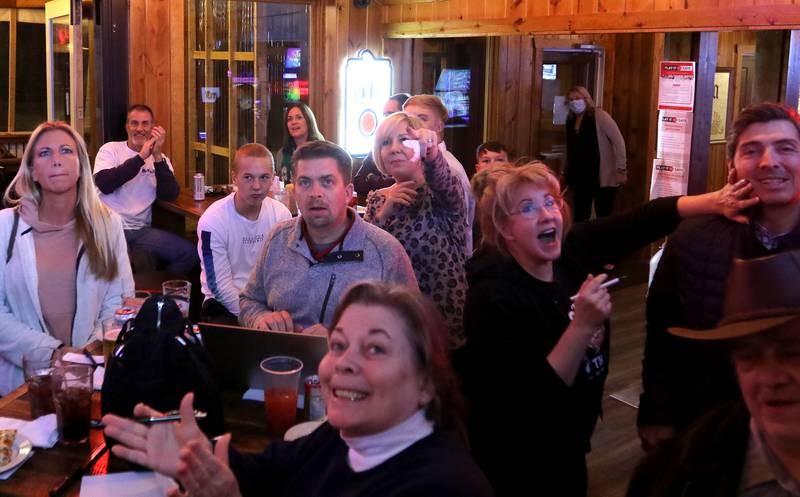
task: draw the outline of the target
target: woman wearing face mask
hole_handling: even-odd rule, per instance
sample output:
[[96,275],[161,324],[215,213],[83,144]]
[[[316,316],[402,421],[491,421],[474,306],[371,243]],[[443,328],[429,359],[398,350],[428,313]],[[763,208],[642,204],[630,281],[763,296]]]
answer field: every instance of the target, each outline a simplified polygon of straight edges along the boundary
[[[434,307],[424,296],[408,288],[367,281],[352,286],[339,303],[328,336],[329,350],[318,366],[328,420],[312,433],[292,442],[272,442],[262,454],[245,454],[229,448],[230,435],[222,436],[214,449],[197,426],[192,415],[192,395],[188,393],[181,405],[181,422],[146,426],[111,414],[103,417],[107,435],[121,442],[111,450],[116,455],[177,479],[187,492],[174,489],[167,495],[174,497],[302,496],[306,497],[349,496],[353,497],[492,496],[491,489],[458,437],[462,402],[455,375],[449,363],[444,323]],[[136,416],[158,415],[141,403],[133,410]]]
[[289,183],[293,182],[293,175],[291,159],[295,150],[307,142],[311,141],[326,140],[318,128],[313,111],[305,103],[299,102],[289,106],[285,115],[286,135],[284,145],[275,155],[275,164],[276,174],[282,182]]
[[463,346],[463,330],[461,317],[466,290],[465,271],[466,210],[463,190],[459,179],[452,174],[438,146],[438,138],[435,132],[424,128],[418,119],[402,111],[385,118],[375,133],[374,156],[376,165],[382,173],[397,181],[392,186],[371,192],[367,198],[365,220],[385,230],[399,240],[408,254],[422,292],[432,298],[445,318],[451,331],[452,347]]
[[597,218],[611,214],[617,187],[627,181],[626,152],[624,140],[617,125],[608,113],[596,107],[589,92],[583,86],[574,86],[567,93],[569,111],[566,124],[566,142],[567,158],[564,179],[572,194],[574,220],[577,222],[590,218],[593,203]]

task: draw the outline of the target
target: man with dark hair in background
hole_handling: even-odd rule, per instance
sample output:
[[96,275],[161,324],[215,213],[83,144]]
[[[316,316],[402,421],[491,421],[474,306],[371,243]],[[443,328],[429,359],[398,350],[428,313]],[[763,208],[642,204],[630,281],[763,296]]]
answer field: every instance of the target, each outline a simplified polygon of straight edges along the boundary
[[750,224],[740,224],[722,217],[703,217],[683,222],[669,239],[649,290],[647,301],[647,333],[643,364],[643,388],[638,415],[639,434],[644,450],[651,450],[661,443],[672,439],[705,412],[739,396],[736,380],[728,358],[721,348],[712,343],[701,343],[668,334],[667,327],[705,329],[715,326],[722,314],[723,292],[733,257],[749,259],[800,248],[800,117],[795,110],[780,104],[762,103],[748,107],[740,113],[733,125],[733,133],[727,145],[727,153],[732,179],[749,181],[753,195],[761,200],[748,214]]
[[395,238],[381,229],[364,221],[347,204],[352,195],[352,159],[344,149],[330,142],[316,141],[300,147],[294,154],[292,160],[295,173],[295,194],[301,216],[278,224],[268,235],[262,252],[240,296],[239,322],[244,326],[268,330],[325,333],[339,300],[349,286],[357,281],[372,279],[401,284],[418,289],[417,281],[406,251]]
[[[386,176],[378,170],[373,157],[372,149],[364,159],[361,166],[353,178],[354,187],[358,195],[363,199],[372,191],[390,186],[395,183],[394,179]],[[396,112],[402,111],[403,104],[411,97],[406,93],[399,93],[389,97],[383,109],[383,116],[384,118]]]
[[126,141],[109,142],[101,146],[95,159],[94,180],[100,192],[100,199],[110,208],[121,216],[129,251],[139,251],[147,253],[158,266],[169,272],[187,275],[197,266],[198,260],[193,244],[186,239],[172,233],[151,227],[152,205],[155,200],[174,200],[179,196],[180,188],[169,160],[161,151],[166,137],[165,128],[155,124],[152,110],[144,104],[134,104],[128,109],[125,126],[128,137]]

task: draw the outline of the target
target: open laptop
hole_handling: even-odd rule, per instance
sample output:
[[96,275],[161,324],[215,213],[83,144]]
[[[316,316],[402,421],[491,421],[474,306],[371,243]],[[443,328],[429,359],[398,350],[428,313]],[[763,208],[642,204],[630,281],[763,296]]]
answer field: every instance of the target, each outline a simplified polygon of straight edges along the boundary
[[268,331],[219,324],[199,323],[200,332],[206,349],[213,362],[215,378],[222,390],[243,390],[248,388],[263,389],[263,373],[260,368],[260,361],[268,356],[285,355],[295,357],[301,360],[304,365],[301,375],[301,381],[310,375],[317,374],[319,362],[327,352],[327,341],[326,337],[284,332]]

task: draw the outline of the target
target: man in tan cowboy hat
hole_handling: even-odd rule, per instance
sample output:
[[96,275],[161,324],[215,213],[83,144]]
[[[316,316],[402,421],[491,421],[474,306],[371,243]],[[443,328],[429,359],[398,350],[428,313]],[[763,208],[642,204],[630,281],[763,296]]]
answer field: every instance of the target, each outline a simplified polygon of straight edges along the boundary
[[800,290],[800,251],[792,251],[757,259],[733,261],[725,292],[722,318],[717,327],[709,330],[668,329],[671,334],[685,338],[716,342],[726,346],[734,365],[742,399],[712,411],[690,427],[674,446],[652,454],[639,466],[631,481],[627,496],[700,496],[781,497],[800,496]]

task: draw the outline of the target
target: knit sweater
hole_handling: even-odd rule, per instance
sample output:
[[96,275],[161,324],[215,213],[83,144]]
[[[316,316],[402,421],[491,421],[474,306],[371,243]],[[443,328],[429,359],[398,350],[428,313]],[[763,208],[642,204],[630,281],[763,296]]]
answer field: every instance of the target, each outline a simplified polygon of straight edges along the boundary
[[275,226],[268,236],[260,256],[240,296],[240,324],[254,328],[261,317],[271,312],[283,310],[289,312],[294,324],[304,329],[319,322],[328,327],[336,306],[348,287],[358,281],[372,279],[401,284],[417,289],[418,285],[408,257],[399,242],[386,232],[363,221],[351,208],[348,214],[353,220],[353,224],[341,243],[319,263],[311,254],[301,228],[302,217],[285,221]]

